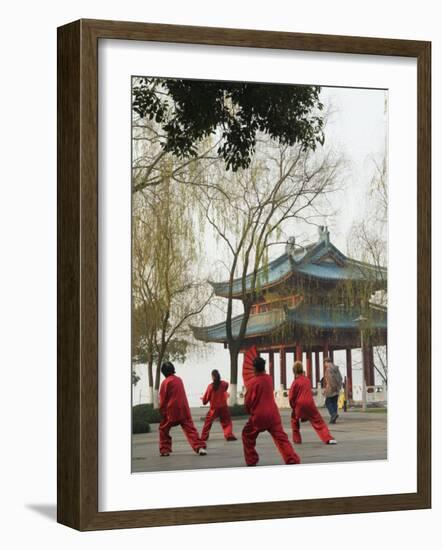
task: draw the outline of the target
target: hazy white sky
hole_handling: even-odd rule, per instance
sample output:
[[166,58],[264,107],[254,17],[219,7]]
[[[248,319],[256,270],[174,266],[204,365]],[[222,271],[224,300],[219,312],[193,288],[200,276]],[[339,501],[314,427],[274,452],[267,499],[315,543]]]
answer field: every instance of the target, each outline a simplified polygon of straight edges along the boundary
[[[330,105],[332,112],[326,130],[326,144],[331,145],[346,158],[346,164],[344,181],[345,189],[334,194],[330,201],[337,215],[323,221],[329,226],[331,239],[336,246],[346,253],[347,236],[352,223],[361,219],[363,215],[367,189],[373,173],[373,157],[379,156],[385,148],[388,123],[386,109],[387,91],[377,90],[342,88],[322,88],[321,99],[325,105]],[[207,344],[201,354],[189,356],[184,364],[176,364],[177,374],[183,378],[191,406],[200,406],[200,397],[210,380],[210,371],[216,367],[224,378],[229,380],[229,355],[222,345]],[[147,379],[144,365],[136,369],[141,378],[133,392],[133,404],[147,401]],[[360,360],[359,353],[354,352],[354,384],[361,384]],[[341,366],[345,367],[345,353],[335,353],[335,362]],[[276,354],[275,377],[279,381],[279,359]],[[316,229],[307,229],[312,240],[316,240]],[[287,371],[289,385],[293,377],[290,367]],[[207,324],[220,321],[219,314]],[[216,256],[216,248],[208,256],[208,262],[211,255]],[[279,255],[282,251],[275,248],[275,254]],[[242,385],[242,380],[238,380],[238,387]]]

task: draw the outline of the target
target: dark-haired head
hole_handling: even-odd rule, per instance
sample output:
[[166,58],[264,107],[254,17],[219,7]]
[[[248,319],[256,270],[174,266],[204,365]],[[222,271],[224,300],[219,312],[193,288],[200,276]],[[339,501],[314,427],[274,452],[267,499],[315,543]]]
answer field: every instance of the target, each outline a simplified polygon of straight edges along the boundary
[[167,378],[169,376],[175,374],[175,368],[173,364],[170,361],[164,362],[161,367],[161,371],[165,378],[166,377]]
[[216,391],[220,385],[221,379],[221,377],[219,372],[217,369],[213,369],[215,370],[212,370],[211,374],[213,382],[213,387]]
[[265,364],[266,364],[265,360],[261,357],[256,357],[253,362],[253,364],[254,368],[257,373],[265,372]]

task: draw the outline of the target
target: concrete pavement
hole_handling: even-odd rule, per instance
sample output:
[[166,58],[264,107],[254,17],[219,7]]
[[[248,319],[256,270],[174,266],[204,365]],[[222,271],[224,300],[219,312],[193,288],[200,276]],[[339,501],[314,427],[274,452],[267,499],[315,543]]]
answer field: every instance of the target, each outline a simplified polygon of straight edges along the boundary
[[[160,457],[158,447],[158,424],[152,424],[152,433],[133,435],[132,446],[132,472],[187,470],[245,466],[240,432],[248,418],[233,418],[234,430],[238,440],[231,443],[224,440],[220,424],[217,420],[213,425],[207,447],[208,456],[203,457],[196,455],[189,446],[180,427],[173,428],[171,432],[173,440],[173,453],[168,457]],[[331,433],[339,441],[337,446],[324,445],[317,437],[309,422],[300,424],[303,440],[302,445],[295,445],[295,449],[300,456],[303,463],[343,462],[352,461],[383,460],[387,458],[387,413],[377,411],[363,413],[356,410],[341,414],[335,426],[330,426]],[[283,463],[270,435],[266,432],[260,435],[257,442],[257,450],[260,456],[259,465],[275,465]],[[207,409],[193,408],[192,413],[197,429],[201,432],[203,421],[199,419],[206,414]],[[290,410],[281,410],[283,424],[291,441]],[[328,415],[325,409],[321,409],[321,413],[326,420]]]

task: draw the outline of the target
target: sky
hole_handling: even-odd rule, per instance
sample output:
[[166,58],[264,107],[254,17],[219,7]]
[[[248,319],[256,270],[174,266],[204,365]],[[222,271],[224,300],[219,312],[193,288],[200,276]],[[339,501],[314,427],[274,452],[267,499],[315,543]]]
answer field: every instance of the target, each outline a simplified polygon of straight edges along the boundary
[[[350,229],[353,223],[362,219],[365,211],[366,195],[373,172],[373,158],[379,157],[385,149],[388,127],[388,119],[386,111],[387,92],[383,90],[340,88],[329,87],[321,89],[321,101],[330,108],[330,115],[325,131],[325,144],[331,146],[345,158],[345,167],[341,190],[332,195],[330,200],[335,216],[323,219],[324,225],[328,225],[332,242],[345,253],[347,252],[347,240]],[[184,364],[175,363],[177,374],[183,379],[191,407],[201,405],[200,397],[209,383],[211,370],[218,369],[224,379],[229,380],[229,354],[221,344],[208,344],[197,354],[189,355]],[[147,401],[147,387],[146,366],[140,365],[135,368],[141,379],[133,389],[133,405]],[[353,350],[353,378],[355,395],[357,399],[358,387],[361,383],[361,361],[359,351]],[[345,352],[335,352],[335,363],[345,372]],[[208,246],[206,261],[211,264],[217,256],[216,246]],[[311,241],[316,241],[316,228],[306,228],[303,237]],[[275,353],[275,386],[279,378],[279,356]],[[292,382],[293,376],[290,366],[292,360],[288,358],[287,379],[288,384]],[[213,311],[214,318],[209,320],[207,324],[218,322],[220,313]],[[283,247],[275,248],[273,255],[279,256],[283,251]],[[243,381],[238,380],[238,389]]]

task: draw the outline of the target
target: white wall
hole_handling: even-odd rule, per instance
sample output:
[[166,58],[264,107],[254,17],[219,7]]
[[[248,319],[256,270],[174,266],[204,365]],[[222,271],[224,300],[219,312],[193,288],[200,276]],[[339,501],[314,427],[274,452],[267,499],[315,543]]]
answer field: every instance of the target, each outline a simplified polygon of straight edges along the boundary
[[[79,534],[54,523],[55,490],[56,402],[55,261],[56,26],[83,17],[324,33],[433,40],[434,182],[442,181],[441,149],[442,43],[438,2],[423,0],[419,2],[387,2],[378,0],[362,3],[346,0],[303,2],[275,0],[270,3],[225,0],[221,2],[167,0],[163,2],[77,0],[71,3],[42,0],[2,4],[2,78],[0,94],[2,145],[0,219],[2,261],[0,293],[0,333],[2,337],[0,364],[3,377],[0,393],[1,421],[1,540],[6,548],[95,548],[100,543],[108,548],[167,547],[218,549],[233,545],[239,548],[251,544],[257,548],[268,548],[276,541],[301,548],[311,546],[313,540],[322,545],[331,543],[329,537],[335,538],[335,545],[355,545],[358,549],[373,548],[381,539],[383,548],[416,548],[438,536],[436,518],[441,512],[441,468],[436,466],[434,473],[434,510],[426,511],[200,526]],[[441,278],[440,216],[434,217],[435,282]],[[434,464],[441,464],[440,406],[434,408]],[[434,326],[436,336],[441,332],[440,308],[434,307]],[[442,383],[441,369],[434,369],[433,388],[439,388]],[[434,186],[433,204],[440,205],[442,188]],[[440,306],[440,285],[434,289],[434,297]],[[318,540],[319,533],[324,533],[324,541]]]

